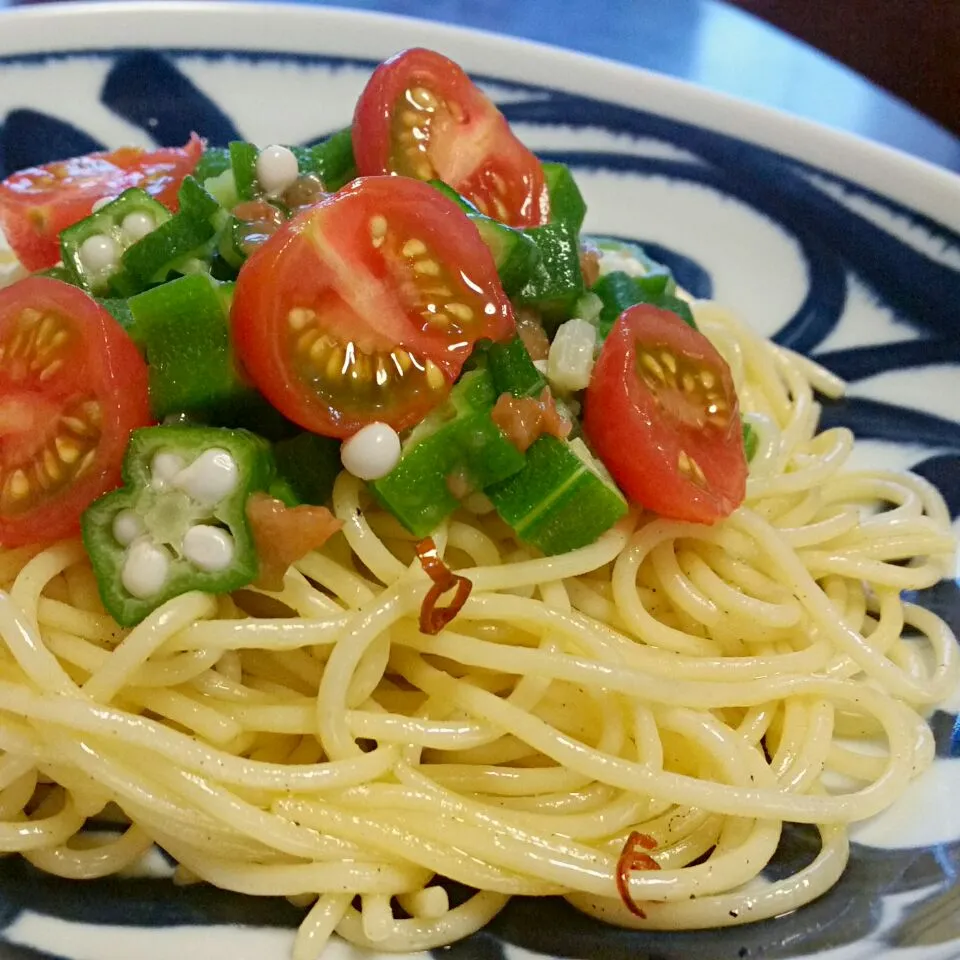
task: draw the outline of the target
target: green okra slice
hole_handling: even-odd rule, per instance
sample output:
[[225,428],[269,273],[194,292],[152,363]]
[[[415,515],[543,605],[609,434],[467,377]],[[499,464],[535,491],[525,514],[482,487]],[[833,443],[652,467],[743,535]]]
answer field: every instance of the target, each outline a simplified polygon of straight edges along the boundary
[[103,295],[124,284],[122,258],[126,250],[171,219],[171,212],[142,189],[132,188],[63,231],[60,237],[62,265],[71,282],[94,294]]
[[479,369],[465,373],[452,390],[446,404],[432,413],[412,431],[403,448],[400,461],[390,474],[369,484],[377,499],[417,536],[427,536],[459,506],[460,496],[498,482],[522,469],[526,458],[492,420],[491,412],[498,396],[488,371]]
[[268,489],[276,473],[269,444],[248,431],[185,425],[142,428],[132,433],[123,467],[123,487],[96,500],[82,515],[82,534],[105,607],[122,626],[133,626],[166,601],[193,590],[219,595],[249,584],[258,574],[257,554],[245,512],[247,499],[253,492]]
[[592,543],[628,511],[626,500],[603,468],[592,456],[581,439],[566,441],[544,434],[528,448],[525,467],[509,478],[484,490],[500,516],[514,531],[518,538],[549,555],[565,553]]

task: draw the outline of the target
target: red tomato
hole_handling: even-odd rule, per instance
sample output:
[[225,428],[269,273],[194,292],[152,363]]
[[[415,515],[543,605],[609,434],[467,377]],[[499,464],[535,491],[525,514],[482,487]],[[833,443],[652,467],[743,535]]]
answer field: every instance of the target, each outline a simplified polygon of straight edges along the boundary
[[232,308],[232,327],[238,356],[257,386],[282,414],[316,433],[345,438],[370,421],[384,421],[399,431],[416,423],[445,397],[477,339],[506,339],[516,330],[511,305],[501,288],[492,256],[461,209],[427,184],[406,178],[362,178],[288,222],[253,254],[240,270]]
[[11,546],[30,542],[51,541],[77,533],[81,514],[96,497],[119,485],[121,464],[131,429],[150,424],[146,366],[134,344],[115,319],[80,289],[56,280],[32,276],[0,291],[0,545]]
[[536,157],[514,136],[505,118],[457,64],[438,53],[420,48],[407,50],[382,63],[373,74],[356,104],[352,136],[357,168],[361,176],[394,173],[423,180],[442,179],[485,213],[516,227],[537,226],[547,221],[549,204],[542,168]]
[[109,153],[99,153],[27,169],[12,175],[0,184],[0,227],[23,266],[32,271],[48,269],[60,259],[59,234],[69,226],[89,215],[95,202],[104,197],[115,196],[132,187],[141,187],[172,210],[176,211],[178,190],[183,178],[194,170],[203,150],[203,141],[194,134],[184,148],[167,148],[154,151],[125,147]]
[[737,398],[728,366],[709,340],[670,312],[643,304],[631,307],[620,316],[604,344],[586,392],[584,429],[594,448],[625,494],[632,500],[667,518],[709,524],[730,514],[744,499],[747,470]]

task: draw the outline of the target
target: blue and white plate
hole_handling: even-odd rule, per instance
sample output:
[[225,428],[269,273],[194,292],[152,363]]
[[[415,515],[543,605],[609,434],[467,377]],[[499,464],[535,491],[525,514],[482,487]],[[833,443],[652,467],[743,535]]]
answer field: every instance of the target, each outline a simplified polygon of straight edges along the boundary
[[[589,204],[589,229],[641,241],[695,294],[720,299],[765,334],[812,355],[851,383],[847,399],[825,406],[824,424],[849,424],[863,440],[856,456],[920,472],[943,489],[957,525],[960,492],[960,179],[931,166],[811,124],[719,96],[665,78],[543,47],[426,23],[327,9],[172,3],[39,9],[0,14],[0,173],[106,146],[182,143],[194,129],[212,141],[307,142],[349,123],[354,103],[374,63],[408,45],[434,46],[460,62],[487,88],[526,143],[543,156],[572,164]],[[946,960],[960,958],[960,696],[932,715],[939,759],[893,810],[855,829],[852,862],[838,885],[820,900],[791,915],[752,926],[684,934],[622,932],[599,924],[552,900],[514,900],[483,934],[436,954],[455,960],[512,960],[537,956],[644,960],[746,960],[824,956],[839,960]],[[202,887],[174,888],[161,855],[136,877],[76,884],[44,876],[16,858],[0,858],[0,960],[56,958],[75,960],[286,960],[301,913],[283,900],[246,898]],[[767,875],[804,864],[817,850],[811,830],[788,830]],[[924,597],[960,632],[959,582],[947,579]],[[326,956],[339,960],[357,955],[336,943]]]

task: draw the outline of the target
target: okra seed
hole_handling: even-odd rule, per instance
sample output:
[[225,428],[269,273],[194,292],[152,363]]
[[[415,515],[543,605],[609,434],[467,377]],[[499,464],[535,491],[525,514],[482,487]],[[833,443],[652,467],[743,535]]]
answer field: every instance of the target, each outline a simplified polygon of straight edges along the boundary
[[278,195],[293,184],[299,176],[299,169],[296,157],[289,148],[281,145],[271,145],[261,150],[256,161],[256,175],[262,189],[269,195]]
[[121,572],[121,581],[124,588],[135,598],[145,599],[155,596],[167,582],[171,557],[168,550],[151,542],[145,537],[134,542],[128,549]]
[[229,532],[218,527],[205,524],[191,526],[184,536],[182,546],[183,555],[193,564],[204,572],[212,572],[224,570],[232,563],[234,555],[234,541]]
[[118,512],[114,518],[112,526],[112,532],[115,539],[121,546],[128,546],[145,533],[145,526],[139,515],[132,509],[127,508]]
[[113,196],[106,196],[97,200],[92,207],[92,212],[97,212],[114,201],[117,198]]
[[385,476],[399,463],[401,448],[399,436],[395,430],[387,424],[380,422],[374,422],[365,426],[341,445],[341,460],[345,469],[356,477],[365,480],[374,480]]
[[156,222],[150,214],[142,211],[135,211],[126,215],[122,221],[121,228],[125,238],[132,243],[138,241],[156,229]]
[[151,464],[151,485],[154,489],[162,491],[169,485],[185,466],[185,461],[177,454],[167,451],[160,451],[154,455]]
[[118,244],[111,237],[101,234],[94,234],[84,240],[80,246],[78,253],[81,262],[85,270],[92,274],[99,274],[109,271],[115,267],[120,255]]
[[188,466],[183,469],[172,479],[173,485],[203,505],[213,506],[235,491],[239,481],[239,466],[228,451],[220,448],[210,448],[202,453]]

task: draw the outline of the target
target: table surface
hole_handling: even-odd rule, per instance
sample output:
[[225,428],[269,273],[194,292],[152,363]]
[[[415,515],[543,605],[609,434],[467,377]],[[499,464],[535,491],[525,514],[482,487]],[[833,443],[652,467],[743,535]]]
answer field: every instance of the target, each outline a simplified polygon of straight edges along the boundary
[[[830,58],[751,15],[715,0],[466,0],[338,0],[330,5],[428,18],[552,44],[648,68],[742,98],[776,108],[883,143],[960,173],[960,140],[900,100]],[[1,8],[39,0],[0,0]]]

